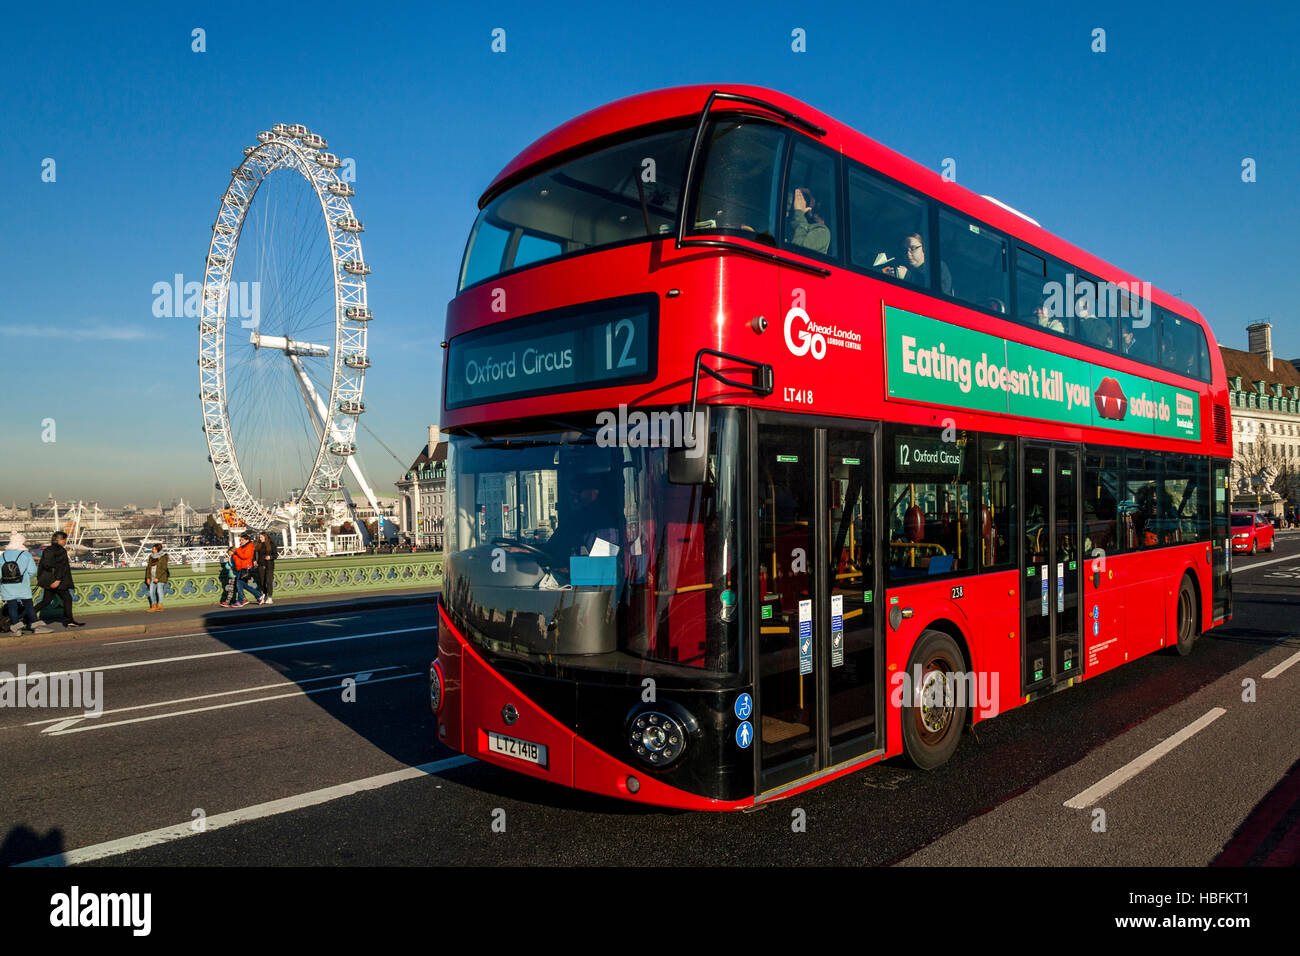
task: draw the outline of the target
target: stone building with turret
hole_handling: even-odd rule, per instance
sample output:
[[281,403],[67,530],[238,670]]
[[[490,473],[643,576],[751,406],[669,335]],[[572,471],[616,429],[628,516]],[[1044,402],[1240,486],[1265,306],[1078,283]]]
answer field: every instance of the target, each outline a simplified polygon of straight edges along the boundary
[[443,525],[445,513],[447,443],[441,439],[439,426],[429,425],[426,444],[401,479],[394,483],[399,493],[398,510],[400,534],[416,545],[442,550],[444,544]]

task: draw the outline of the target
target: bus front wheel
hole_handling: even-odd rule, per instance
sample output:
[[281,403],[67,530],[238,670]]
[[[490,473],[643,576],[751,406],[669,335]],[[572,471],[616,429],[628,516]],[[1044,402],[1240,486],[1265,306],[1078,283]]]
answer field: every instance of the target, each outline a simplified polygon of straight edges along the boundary
[[[907,665],[902,715],[902,732],[905,755],[915,767],[925,770],[935,769],[946,762],[957,748],[966,721],[969,702],[966,698],[971,682],[963,679],[964,659],[955,641],[948,634],[935,630],[924,630],[918,639]],[[919,671],[920,687],[914,686]]]
[[1184,577],[1179,588],[1177,607],[1177,638],[1176,649],[1179,656],[1186,656],[1190,654],[1200,631],[1197,625],[1197,604],[1193,586],[1188,578]]

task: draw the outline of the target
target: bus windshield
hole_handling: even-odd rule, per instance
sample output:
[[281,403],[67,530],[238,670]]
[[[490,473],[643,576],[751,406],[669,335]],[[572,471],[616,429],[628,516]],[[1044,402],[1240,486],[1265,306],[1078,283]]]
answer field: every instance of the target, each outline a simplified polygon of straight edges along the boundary
[[708,458],[703,484],[672,484],[668,479],[670,454],[692,454],[694,447],[673,452],[655,440],[634,443],[635,429],[629,429],[622,445],[587,420],[544,424],[544,430],[452,437],[448,449],[448,512],[444,605],[453,622],[474,645],[499,660],[514,658],[532,670],[563,677],[568,668],[688,676],[734,674],[742,671],[740,643],[738,455],[742,453],[742,430],[737,409],[715,409],[695,447]]
[[591,153],[530,179],[504,192],[481,211],[473,228],[465,254],[458,291],[506,271],[556,257],[651,236],[668,236],[674,232],[687,159],[691,148],[692,130],[683,125]]

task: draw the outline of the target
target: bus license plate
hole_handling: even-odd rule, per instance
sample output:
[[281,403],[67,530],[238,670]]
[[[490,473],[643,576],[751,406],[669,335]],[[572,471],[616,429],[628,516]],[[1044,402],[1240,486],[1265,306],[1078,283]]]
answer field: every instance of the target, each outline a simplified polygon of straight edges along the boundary
[[547,746],[493,732],[488,732],[489,747],[491,751],[535,764],[542,767],[547,766]]

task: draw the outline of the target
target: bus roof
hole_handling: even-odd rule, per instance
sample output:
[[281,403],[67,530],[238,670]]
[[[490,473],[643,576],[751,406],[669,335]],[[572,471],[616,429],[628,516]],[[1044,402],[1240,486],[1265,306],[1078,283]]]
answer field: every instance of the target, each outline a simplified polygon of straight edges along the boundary
[[[725,91],[761,99],[785,109],[827,130],[820,141],[877,171],[929,195],[974,218],[1110,282],[1133,282],[1141,279],[1064,240],[999,202],[990,200],[948,179],[798,100],[775,90],[744,84],[678,86],[637,94],[597,107],[549,131],[517,155],[493,180],[478,201],[481,209],[506,187],[584,150],[589,144],[630,130],[675,119],[697,117],[712,91]],[[1152,301],[1193,320],[1204,328],[1211,346],[1212,364],[1220,364],[1216,340],[1202,315],[1193,307],[1152,285]],[[714,112],[756,111],[731,101],[716,101]]]

